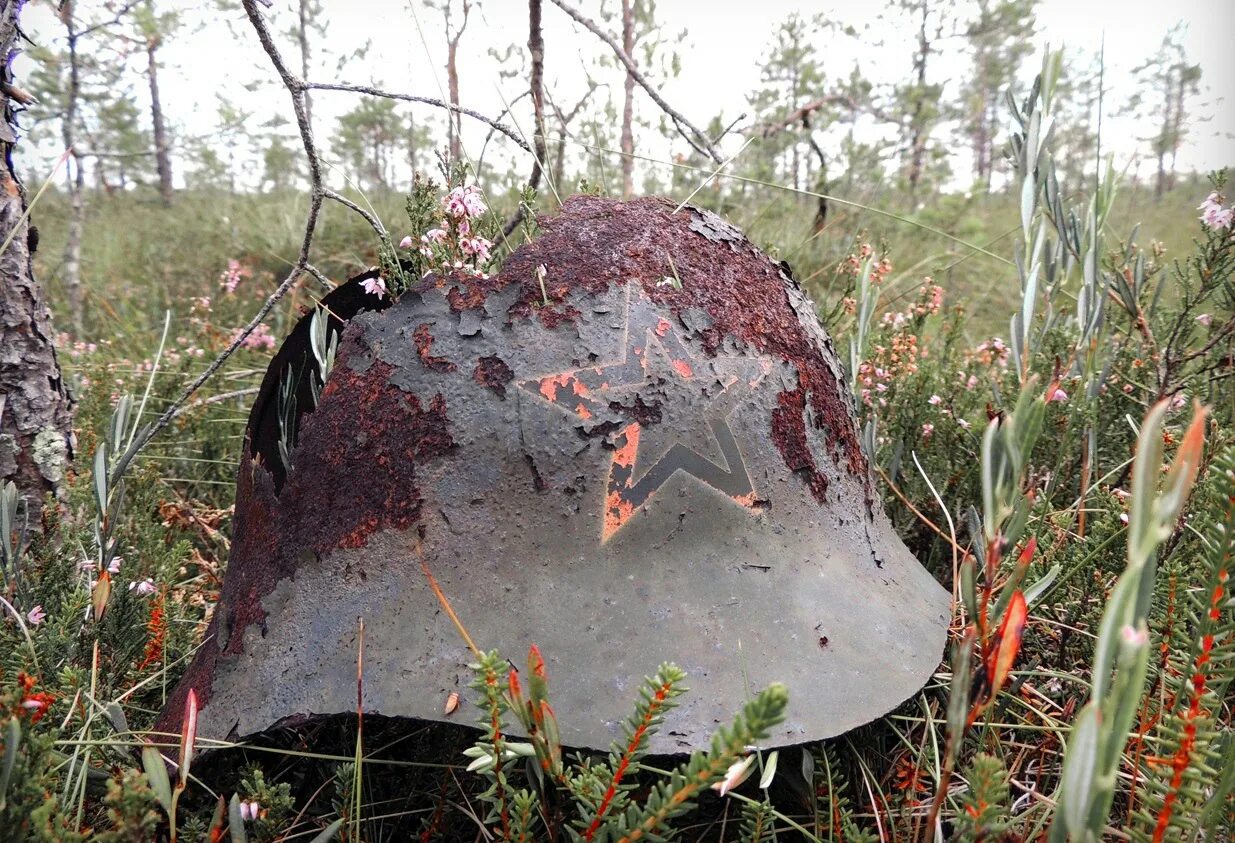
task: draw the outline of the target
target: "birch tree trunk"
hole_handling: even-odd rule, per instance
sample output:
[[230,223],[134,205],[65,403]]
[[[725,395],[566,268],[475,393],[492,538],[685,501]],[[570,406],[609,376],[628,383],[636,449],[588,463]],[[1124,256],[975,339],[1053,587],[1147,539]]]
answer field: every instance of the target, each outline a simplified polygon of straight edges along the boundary
[[[37,243],[37,232],[28,224],[26,194],[13,168],[13,153],[17,138],[13,123],[19,94],[12,77],[11,60],[0,67],[0,104],[4,118],[0,123],[0,242],[6,245],[0,253],[0,483],[13,481],[33,512],[48,492],[59,493],[72,455],[71,404],[60,374],[53,341],[52,320],[41,289],[33,277],[31,254]],[[10,57],[20,42],[18,19],[22,0],[0,0],[0,48]]]

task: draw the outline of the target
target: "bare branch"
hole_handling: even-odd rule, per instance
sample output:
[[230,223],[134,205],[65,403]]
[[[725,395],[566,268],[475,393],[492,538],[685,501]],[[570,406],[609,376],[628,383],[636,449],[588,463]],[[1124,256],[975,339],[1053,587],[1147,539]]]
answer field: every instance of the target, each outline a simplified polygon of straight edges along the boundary
[[122,7],[111,19],[95,24],[77,32],[74,36],[78,39],[86,37],[96,32],[119,23],[127,13],[144,0],[132,0]]
[[426,104],[455,113],[465,115],[486,124],[505,135],[525,151],[531,153],[532,149],[515,131],[506,126],[471,109],[452,105],[441,100],[429,97],[391,92],[368,86],[334,83],[300,83],[294,80],[301,89],[306,90],[339,91],[363,94],[402,101]]
[[323,188],[321,192],[323,197],[346,207],[361,216],[373,229],[380,239],[385,240],[388,236],[387,232],[380,220],[357,204],[332,190]]
[[710,157],[718,164],[722,162],[723,158],[706,135],[667,103],[659,93],[638,70],[633,61],[616,41],[593,21],[562,0],[550,0],[566,14],[606,43],[625,67],[630,76],[644,89],[656,104],[673,121],[684,138],[697,151]]
[[857,110],[857,103],[853,98],[845,95],[829,95],[807,103],[789,114],[782,119],[753,125],[744,130],[746,134],[757,134],[761,137],[768,138],[796,125],[800,125],[815,112],[827,106],[840,104],[851,110]]

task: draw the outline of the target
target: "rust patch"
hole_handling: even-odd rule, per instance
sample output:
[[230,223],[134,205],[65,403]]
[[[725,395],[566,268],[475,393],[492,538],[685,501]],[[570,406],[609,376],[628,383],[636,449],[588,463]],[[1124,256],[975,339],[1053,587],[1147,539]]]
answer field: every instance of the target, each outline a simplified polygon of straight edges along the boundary
[[[680,318],[690,309],[705,312],[712,323],[696,332],[708,355],[717,356],[730,340],[791,364],[798,371],[798,388],[781,393],[781,412],[775,416],[771,434],[788,467],[802,475],[820,502],[828,484],[806,446],[808,407],[813,426],[824,434],[833,462],[869,483],[868,468],[843,384],[839,382],[824,355],[833,353],[822,345],[823,332],[808,328],[790,300],[791,281],[782,266],[755,248],[730,225],[717,233],[715,220],[699,222],[699,214],[688,206],[675,215],[667,202],[653,197],[625,202],[580,195],[567,200],[559,216],[544,222],[541,236],[516,250],[493,278],[478,282],[489,292],[519,284],[521,292],[507,314],[511,319],[538,316],[549,329],[579,317],[564,301],[568,293],[600,293],[627,279],[639,282],[650,299],[667,306]],[[682,288],[660,283],[670,271],[670,255]],[[544,294],[534,272],[541,263],[547,267]],[[547,293],[549,307],[541,301]]]
[[[419,520],[423,501],[417,486],[417,468],[454,449],[444,398],[436,393],[427,403],[389,383],[393,367],[376,359],[361,373],[347,365],[351,355],[365,353],[358,338],[349,331],[343,335],[336,366],[323,390],[317,411],[305,416],[289,474],[277,497],[271,475],[246,449],[238,474],[232,548],[218,608],[207,631],[208,643],[201,648],[176,690],[181,702],[189,687],[196,688],[201,706],[207,703],[219,655],[242,653],[245,629],[253,625],[263,626],[267,617],[261,602],[281,580],[293,575],[302,562],[342,547],[361,547],[375,531],[410,528]],[[176,732],[182,707],[173,696],[157,728]],[[361,474],[365,483],[352,482]]]
[[506,398],[506,384],[513,380],[514,374],[510,367],[499,357],[495,355],[480,357],[473,371],[473,379],[478,383],[488,388],[502,398]]
[[414,330],[413,339],[417,353],[423,365],[432,370],[440,372],[453,372],[456,368],[455,364],[445,358],[432,355],[431,350],[434,340],[430,331],[430,324],[422,323]]
[[482,287],[475,285],[464,285],[460,284],[452,287],[447,293],[447,300],[451,311],[455,313],[482,308],[487,298],[487,291]]
[[805,477],[813,495],[820,503],[824,503],[828,485],[826,477],[819,472],[807,440],[804,417],[806,402],[803,390],[799,389],[780,393],[778,397],[778,407],[772,411],[772,437],[787,467]]

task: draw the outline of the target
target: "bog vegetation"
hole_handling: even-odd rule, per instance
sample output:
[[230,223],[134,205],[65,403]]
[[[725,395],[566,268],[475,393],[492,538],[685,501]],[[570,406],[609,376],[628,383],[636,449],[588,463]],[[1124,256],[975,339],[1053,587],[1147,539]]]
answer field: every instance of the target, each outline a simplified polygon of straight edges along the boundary
[[[311,197],[304,189],[305,159],[281,124],[222,138],[264,147],[263,191],[236,190],[218,144],[180,150],[193,166],[188,188],[171,190],[165,128],[139,129],[134,96],[93,97],[112,82],[100,53],[140,42],[152,87],[159,50],[173,49],[177,20],[156,6],[61,13],[85,83],[71,91],[66,53],[40,55],[37,92],[69,144],[86,133],[95,188],[80,178],[47,191],[33,211],[43,235],[37,261],[60,325],[59,361],[76,399],[77,460],[60,498],[29,506],[7,485],[0,501],[0,840],[653,840],[670,838],[735,840],[1229,840],[1235,832],[1235,595],[1235,230],[1226,178],[1172,173],[1197,72],[1169,35],[1160,61],[1147,60],[1140,107],[1155,116],[1151,184],[1127,183],[1100,151],[1084,69],[1055,52],[1026,56],[1033,2],[982,3],[965,36],[976,67],[960,103],[946,103],[926,72],[936,6],[905,1],[924,35],[906,84],[880,93],[856,75],[833,82],[810,45],[815,22],[795,17],[776,28],[761,87],[749,99],[753,142],[721,174],[702,148],[645,172],[651,189],[718,210],[804,279],[847,363],[860,431],[894,525],[913,552],[955,596],[949,649],[932,682],[892,714],[832,742],[768,752],[758,744],[789,707],[812,705],[774,686],[755,694],[705,752],[667,769],[644,748],[691,679],[671,663],[659,667],[632,702],[628,732],[607,757],[582,757],[558,744],[552,690],[575,679],[546,675],[541,655],[473,653],[475,682],[460,702],[479,726],[472,745],[444,750],[360,720],[238,749],[218,763],[194,756],[230,745],[201,738],[148,731],[199,640],[226,566],[232,487],[247,408],[277,342],[331,283],[372,265],[385,268],[371,295],[397,295],[408,274],[441,268],[485,272],[527,237],[564,191],[631,192],[636,130],[587,102],[540,105],[536,191],[522,174],[466,157],[456,121],[410,123],[393,99],[365,98],[338,123],[333,151],[350,177],[347,203],[326,203],[313,246],[314,273],[299,274],[256,326],[245,328],[297,260]],[[651,6],[633,3],[626,48],[652,76],[674,71]],[[830,162],[812,129],[875,113],[898,127],[893,150],[847,136]],[[973,191],[948,190],[947,124],[972,147]],[[231,347],[235,354],[185,403],[181,389]],[[446,37],[463,38],[468,6],[447,2]],[[321,11],[309,3],[298,34],[320,38]],[[145,426],[171,407],[171,422],[142,448]],[[407,155],[424,178],[400,178],[394,156]]]

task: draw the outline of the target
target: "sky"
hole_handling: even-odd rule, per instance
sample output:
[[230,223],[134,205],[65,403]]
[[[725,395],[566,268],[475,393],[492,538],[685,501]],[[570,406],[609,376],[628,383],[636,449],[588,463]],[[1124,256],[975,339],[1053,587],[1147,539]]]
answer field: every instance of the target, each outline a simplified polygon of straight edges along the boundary
[[[1043,45],[1049,44],[1096,55],[1105,41],[1106,86],[1103,143],[1123,170],[1146,150],[1142,141],[1155,130],[1117,112],[1137,87],[1131,71],[1158,47],[1168,28],[1182,22],[1186,27],[1183,39],[1189,58],[1202,66],[1201,92],[1190,103],[1195,119],[1178,157],[1181,169],[1202,171],[1235,163],[1235,59],[1230,39],[1235,30],[1235,0],[1040,0],[1034,57],[1023,71],[1023,84],[1030,82]],[[729,123],[746,110],[745,95],[758,84],[760,60],[767,54],[775,25],[791,13],[819,13],[854,27],[858,36],[822,35],[816,44],[828,75],[846,76],[856,61],[873,81],[890,83],[909,78],[913,31],[908,21],[880,16],[884,3],[784,0],[658,0],[657,13],[664,38],[681,54],[681,73],[663,83],[663,96],[700,127],[720,113]],[[291,115],[290,105],[241,10],[203,14],[200,1],[161,0],[160,7],[184,7],[186,25],[163,52],[162,95],[178,134],[208,137],[217,124],[217,93],[257,113]],[[390,90],[446,98],[441,12],[404,0],[322,0],[329,22],[311,75],[317,80],[377,84]],[[526,88],[525,77],[502,79],[492,50],[527,42],[527,7],[522,0],[479,0],[460,45],[461,104],[494,116]],[[616,101],[622,84],[619,71],[594,67],[607,48],[545,0],[546,84],[551,96],[564,105],[572,104],[585,88],[585,67],[607,84]],[[354,105],[353,95],[322,92],[313,101],[318,134],[328,140],[334,117]],[[61,36],[50,3],[28,5],[23,23],[31,37],[42,44]],[[930,69],[931,80],[956,86],[967,71],[966,60],[946,48]],[[640,139],[640,152],[661,161],[687,149],[647,132]],[[295,0],[275,0],[268,14],[274,30],[284,33],[294,22]],[[486,128],[472,124],[463,135],[471,156],[477,156]],[[639,114],[657,120],[656,107],[640,92],[637,96]],[[598,16],[597,0],[569,0],[588,15]],[[527,110],[516,110],[513,120],[524,134],[530,134]],[[292,41],[280,38],[288,63],[300,63]],[[342,56],[367,43],[370,47],[364,60]],[[44,163],[57,157],[61,149],[40,148]],[[742,141],[734,137],[726,150],[734,153]],[[267,83],[248,91],[255,80]]]

